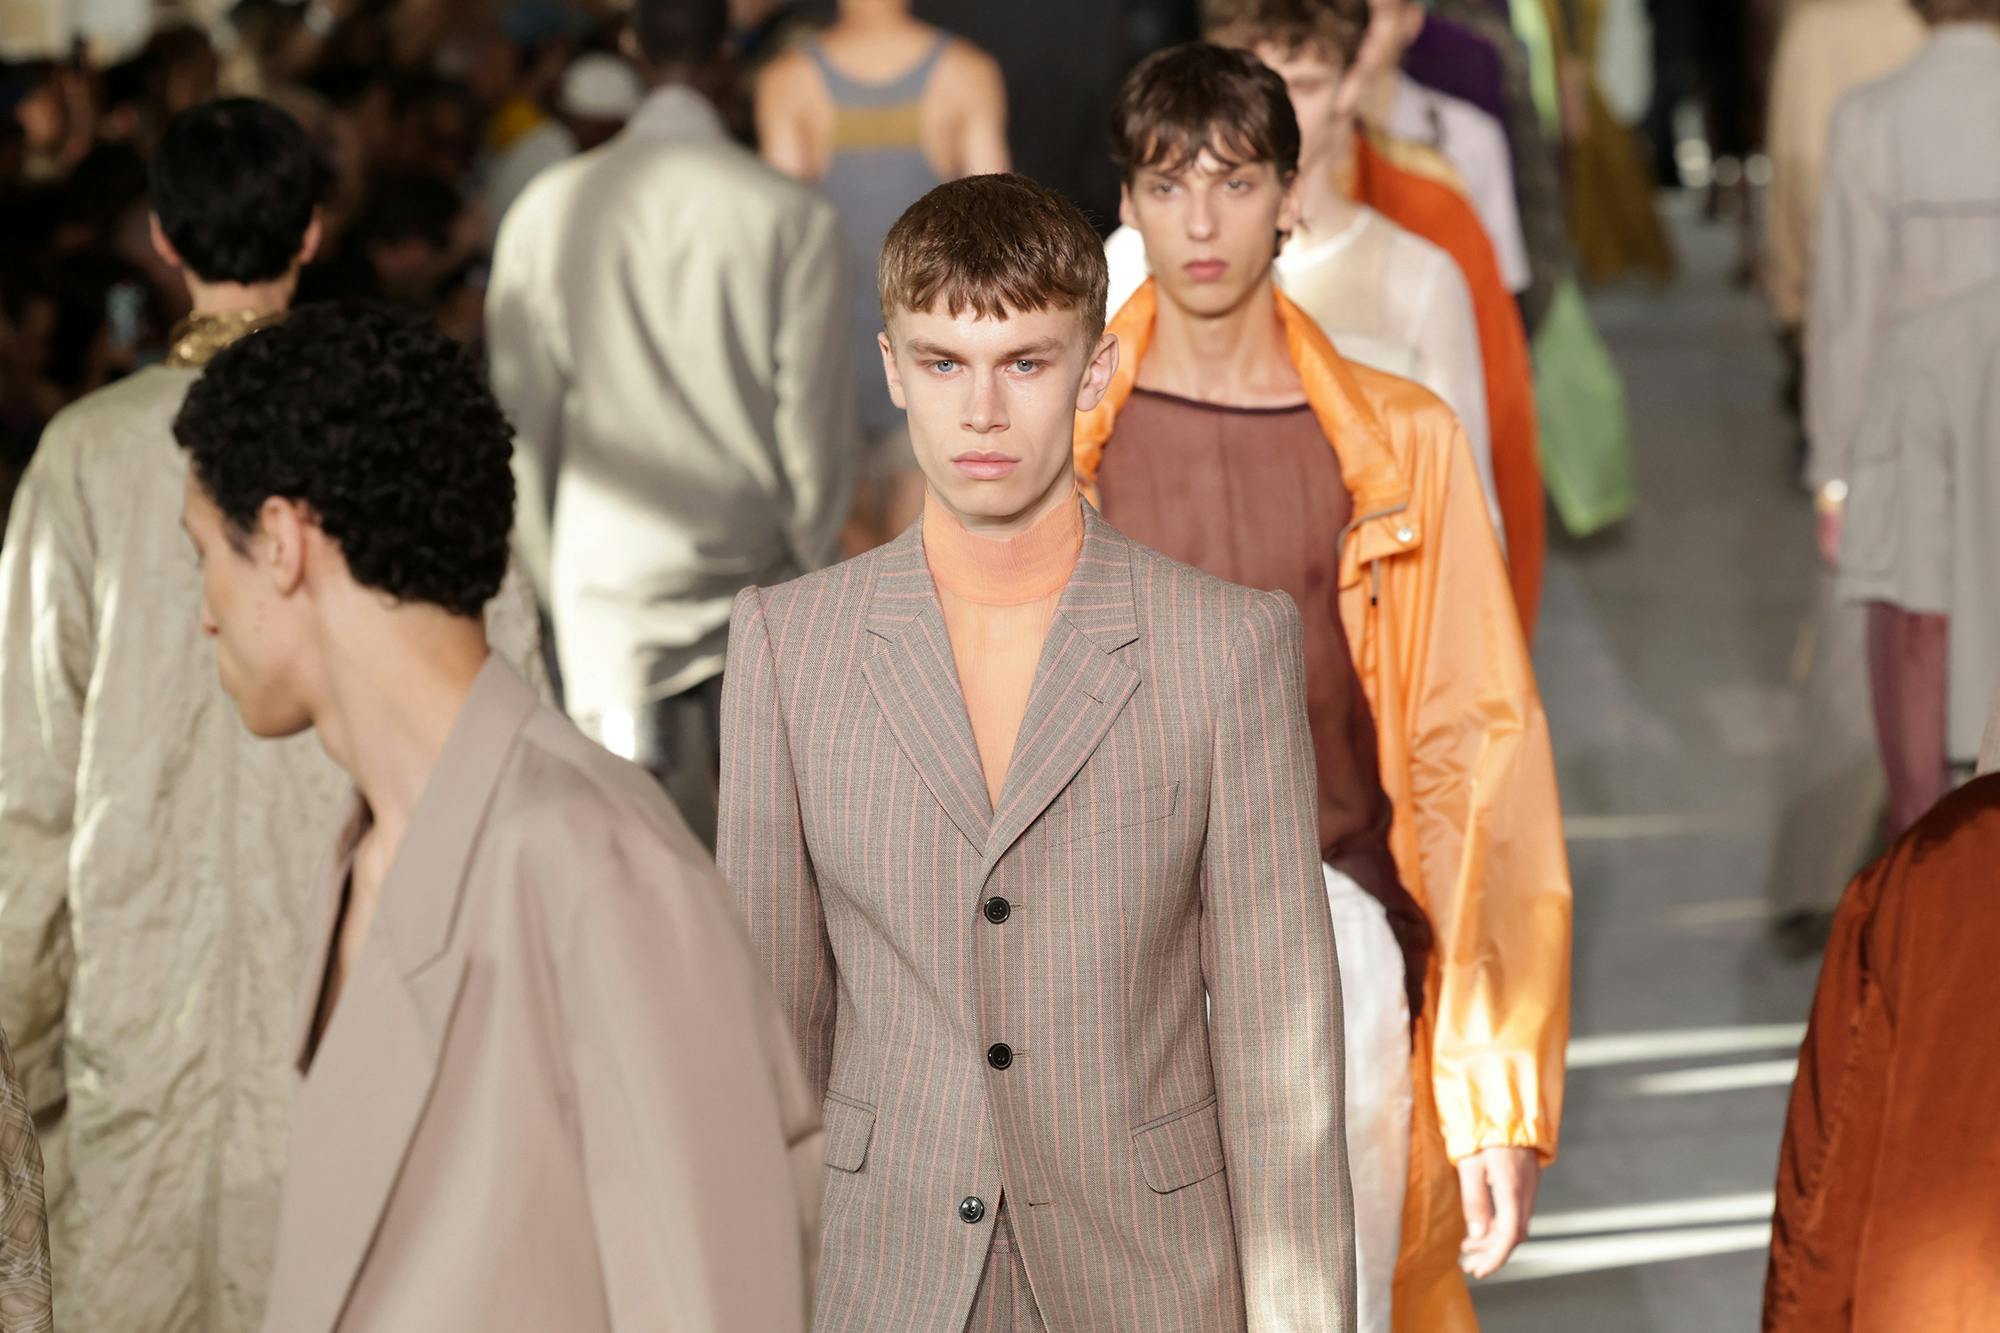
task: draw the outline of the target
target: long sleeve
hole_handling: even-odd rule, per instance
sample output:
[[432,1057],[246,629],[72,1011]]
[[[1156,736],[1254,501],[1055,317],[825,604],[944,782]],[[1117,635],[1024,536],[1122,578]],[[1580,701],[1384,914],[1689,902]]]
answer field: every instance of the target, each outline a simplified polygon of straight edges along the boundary
[[1505,536],[1493,466],[1492,443],[1486,384],[1478,327],[1470,291],[1456,264],[1448,261],[1438,264],[1424,301],[1416,312],[1412,341],[1423,356],[1424,382],[1451,407],[1464,428],[1490,519],[1504,546]]
[[1885,146],[1861,107],[1850,99],[1837,108],[1829,141],[1814,251],[1806,337],[1806,415],[1810,448],[1809,481],[1816,487],[1847,478],[1854,438],[1862,414],[1879,339],[1878,327],[1890,272],[1893,240],[1884,201]]
[[1497,546],[1480,513],[1463,434],[1453,431],[1441,473],[1425,483],[1441,487],[1426,557],[1410,572],[1431,582],[1430,595],[1397,589],[1429,610],[1400,650],[1411,654],[1410,786],[1416,800],[1415,843],[1420,850],[1422,897],[1436,935],[1432,1086],[1449,1156],[1455,1161],[1492,1146],[1534,1147],[1547,1162],[1556,1152],[1569,1017],[1571,896],[1553,763],[1546,723]]
[[1790,1103],[1780,1155],[1771,1253],[1764,1296],[1764,1333],[1809,1333],[1846,1327],[1863,1238],[1870,1216],[1869,1198],[1882,1141],[1893,1051],[1893,1017],[1878,966],[1896,953],[1891,941],[1879,937],[1877,910],[1908,867],[1907,838],[1894,852],[1864,873],[1844,895],[1831,932]]
[[611,1327],[618,1330],[687,1329],[715,1333],[806,1333],[812,1306],[823,1154],[818,1102],[806,1089],[789,1036],[735,917],[729,894],[706,867],[691,837],[671,858],[657,847],[605,828],[596,840],[603,853],[575,871],[589,887],[568,897],[574,906],[557,938],[553,970],[571,1064],[581,1145]]
[[76,788],[82,749],[85,704],[95,651],[87,518],[79,492],[50,462],[73,452],[59,447],[59,422],[18,491],[0,560],[0,850],[0,1026],[12,1041],[31,1111],[44,1116],[64,1100],[62,1045],[72,963],[67,896]]
[[780,1005],[804,1059],[808,1083],[817,1098],[825,1096],[832,1064],[837,1002],[835,961],[826,928],[813,863],[805,840],[797,784],[780,697],[778,672],[758,591],[752,587],[739,594],[732,613],[728,671],[724,676],[723,732],[718,863],[736,892],[755,947],[774,981]]
[[1202,959],[1211,1005],[1211,1049],[1249,1328],[1254,1333],[1294,1329],[1353,1330],[1356,1320],[1353,1211],[1344,1133],[1343,1030],[1339,974],[1316,839],[1314,761],[1306,713],[1302,625],[1297,610],[1282,594],[1257,594],[1218,683],[1207,838],[1202,863]]
[[1846,478],[1849,484],[1836,584],[1843,599],[1854,602],[1886,602],[1909,612],[1948,615],[1952,608],[1954,550],[1952,393],[1951,349],[1901,334],[1891,340],[1857,426]]
[[564,405],[567,383],[550,340],[557,333],[559,313],[542,295],[541,253],[548,244],[548,226],[540,206],[545,192],[531,190],[510,212],[497,240],[485,310],[492,386],[515,431],[514,469],[517,491],[515,551],[543,608],[550,605],[550,564],[557,481],[562,458]]
[[[840,530],[851,511],[857,466],[857,422],[848,338],[836,334],[847,327],[842,255],[836,215],[828,204],[814,203],[783,275],[776,343],[776,393],[775,438],[788,504],[786,528],[799,569],[811,571],[832,562]],[[872,299],[872,293],[853,293],[852,300]]]

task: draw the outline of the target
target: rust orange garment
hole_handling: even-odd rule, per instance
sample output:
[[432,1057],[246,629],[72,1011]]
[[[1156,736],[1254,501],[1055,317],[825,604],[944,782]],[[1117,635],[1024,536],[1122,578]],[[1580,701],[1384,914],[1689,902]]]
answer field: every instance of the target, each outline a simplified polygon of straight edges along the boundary
[[1494,476],[1508,554],[1508,577],[1524,631],[1531,639],[1538,609],[1546,545],[1546,511],[1539,461],[1532,364],[1519,308],[1502,279],[1493,248],[1471,203],[1446,181],[1400,155],[1412,151],[1379,136],[1365,134],[1358,140],[1354,181],[1355,198],[1446,251],[1458,265],[1470,288],[1479,332],[1488,403]]
[[[1550,1162],[1557,1148],[1569,1014],[1570,884],[1547,727],[1500,555],[1462,428],[1438,398],[1414,383],[1347,363],[1305,314],[1280,293],[1275,299],[1291,356],[1351,495],[1356,514],[1339,556],[1340,607],[1348,643],[1377,724],[1381,779],[1394,808],[1390,845],[1405,887],[1416,897],[1436,932],[1423,1012],[1415,1023],[1411,1173],[1393,1298],[1397,1333],[1465,1333],[1478,1327],[1456,1255],[1465,1230],[1454,1161],[1489,1147],[1531,1147]],[[1102,404],[1077,419],[1076,452],[1079,477],[1091,496],[1105,448],[1134,387],[1154,329],[1156,291],[1150,280],[1123,307],[1108,329],[1120,339],[1120,363]]]
[[937,591],[990,801],[997,807],[1026,708],[1047,631],[1081,551],[1084,529],[1080,503],[1062,504],[1020,534],[999,539],[970,532],[927,492],[922,534],[925,556]]
[[2000,863],[2000,777],[1985,777],[1948,796],[1848,888],[1837,912],[1792,1095],[1779,1165],[1775,1219],[1763,1314],[1765,1333],[1983,1333],[2000,1328],[2000,1138],[1993,1125],[2000,1073],[1988,1046],[1993,1013],[2000,1008],[2000,970],[1993,967],[1992,942],[2000,930],[1994,867]]

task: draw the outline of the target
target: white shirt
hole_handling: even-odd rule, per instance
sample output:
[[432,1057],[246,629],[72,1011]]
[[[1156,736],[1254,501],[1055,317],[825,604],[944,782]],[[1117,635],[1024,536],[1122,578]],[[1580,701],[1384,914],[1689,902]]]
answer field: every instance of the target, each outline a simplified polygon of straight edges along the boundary
[[1471,103],[1431,89],[1400,73],[1386,131],[1396,137],[1428,145],[1441,152],[1458,172],[1496,254],[1502,277],[1509,291],[1518,294],[1530,287],[1531,275],[1506,131],[1491,115]]

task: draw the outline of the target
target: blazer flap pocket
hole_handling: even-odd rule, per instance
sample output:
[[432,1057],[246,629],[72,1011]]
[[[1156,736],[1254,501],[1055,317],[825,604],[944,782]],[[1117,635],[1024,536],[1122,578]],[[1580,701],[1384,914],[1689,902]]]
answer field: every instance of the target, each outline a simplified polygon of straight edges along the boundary
[[1139,790],[1118,792],[1108,799],[1100,799],[1071,809],[1067,815],[1068,823],[1062,835],[1064,841],[1081,841],[1116,830],[1150,823],[1167,818],[1175,809],[1179,783],[1173,782]]
[[1171,1193],[1219,1174],[1225,1166],[1216,1098],[1213,1094],[1195,1106],[1135,1131],[1133,1137],[1142,1175],[1151,1189],[1157,1193]]
[[824,1106],[826,1140],[825,1163],[830,1168],[848,1172],[858,1172],[864,1164],[875,1124],[876,1111],[871,1107],[829,1091]]

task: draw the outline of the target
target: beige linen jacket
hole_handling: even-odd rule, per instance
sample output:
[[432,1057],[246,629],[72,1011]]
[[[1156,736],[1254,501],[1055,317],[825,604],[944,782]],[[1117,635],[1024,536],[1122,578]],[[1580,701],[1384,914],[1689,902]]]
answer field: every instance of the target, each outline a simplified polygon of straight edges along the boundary
[[803,1333],[809,1313],[822,1147],[819,1123],[786,1028],[714,866],[650,776],[589,742],[506,666],[492,659],[479,676],[406,830],[365,942],[313,1051],[309,1043],[362,815],[354,809],[318,898],[295,1034],[300,1077],[266,1333],[556,1332]]
[[965,1327],[1003,1198],[1038,1307],[1051,1329],[1096,1333],[1335,1333],[1355,1327],[1352,1213],[1344,1137],[1340,985],[1319,857],[1300,620],[1288,599],[1227,584],[1132,543],[1091,512],[1078,564],[1054,614],[998,808],[991,807],[918,525],[879,551],[777,589],[746,591],[737,601],[725,688],[721,856],[825,1104],[827,1192],[816,1326],[823,1333],[949,1332]]
[[1850,90],[1887,74],[1908,60],[1923,41],[1925,29],[1908,0],[1796,0],[1786,12],[1772,67],[1767,123],[1767,146],[1772,172],[1765,217],[1764,287],[1780,326],[1796,329],[1805,322],[1814,230],[1831,119],[1839,99]]
[[[0,559],[0,1025],[12,1041],[45,1152],[59,1328],[127,1333],[247,1333],[260,1319],[285,1150],[289,1018],[307,932],[309,887],[340,822],[346,783],[312,736],[265,743],[245,732],[199,628],[200,574],[180,522],[187,464],[170,427],[197,370],[152,368],[84,399],[52,421],[17,494]],[[499,651],[541,679],[536,614],[526,580],[511,576],[487,618]]]
[[1949,616],[1946,754],[1954,764],[1971,762],[1980,754],[2000,667],[2000,446],[2000,402],[1992,391],[2000,376],[2000,280],[1919,313],[1887,335],[1853,450],[1838,580],[1841,595],[1852,602],[1884,602],[1912,612]]
[[731,600],[744,586],[782,581],[828,564],[852,502],[857,436],[848,344],[846,272],[832,206],[731,141],[712,105],[685,87],[656,91],[614,141],[540,175],[509,212],[496,246],[486,312],[494,389],[517,429],[520,551],[553,622],[568,710],[592,729],[721,673]]
[[1829,136],[1813,254],[1813,273],[1805,341],[1809,479],[1816,488],[1847,476],[1878,361],[1891,330],[1904,319],[2000,277],[2000,153],[1995,153],[1991,127],[2000,123],[2000,28],[1981,23],[1954,23],[1934,29],[1913,58],[1892,74],[1849,92],[1836,107]]

